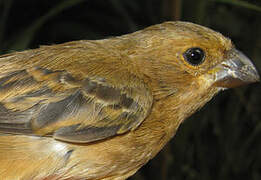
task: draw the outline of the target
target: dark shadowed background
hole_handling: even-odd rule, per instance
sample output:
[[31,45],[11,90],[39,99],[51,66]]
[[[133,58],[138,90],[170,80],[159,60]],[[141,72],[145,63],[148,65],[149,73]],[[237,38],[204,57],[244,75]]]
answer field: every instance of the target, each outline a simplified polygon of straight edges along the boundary
[[[126,0],[54,0],[50,1],[44,0],[0,0],[0,54],[31,48],[36,48],[40,45],[47,45],[82,39],[98,39],[125,34],[141,29],[150,25],[169,20],[181,20],[194,22],[212,28],[231,38],[237,47],[252,59],[257,68],[261,73],[261,0],[255,0]],[[254,180],[261,180],[261,83],[251,85],[222,92],[198,112],[182,124],[177,134],[158,156],[151,161],[133,176],[129,180]]]

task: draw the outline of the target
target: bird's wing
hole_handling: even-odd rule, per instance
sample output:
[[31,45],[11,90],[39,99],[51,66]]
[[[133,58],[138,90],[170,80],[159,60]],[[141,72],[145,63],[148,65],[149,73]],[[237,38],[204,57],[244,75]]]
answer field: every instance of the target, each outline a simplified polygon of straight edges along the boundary
[[132,83],[128,86],[122,86],[118,87],[110,83],[109,77],[100,77],[92,75],[79,79],[68,73],[66,69],[60,70],[53,70],[52,65],[46,66],[43,68],[32,65],[21,68],[8,68],[12,62],[12,58],[8,61],[9,56],[2,56],[2,65],[0,68],[4,73],[0,73],[0,133],[7,133],[46,136],[51,136],[59,140],[77,143],[85,143],[103,139],[135,129],[147,116],[152,106],[152,96],[145,84],[138,84]]

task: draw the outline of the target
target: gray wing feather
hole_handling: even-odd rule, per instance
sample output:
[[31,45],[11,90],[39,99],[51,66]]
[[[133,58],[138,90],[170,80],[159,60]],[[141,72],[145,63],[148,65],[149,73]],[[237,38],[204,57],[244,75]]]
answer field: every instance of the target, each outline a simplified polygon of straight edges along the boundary
[[[89,77],[83,80],[76,80],[68,73],[64,71],[52,71],[47,69],[35,68],[35,72],[23,70],[12,72],[0,78],[0,132],[4,133],[27,134],[45,136],[52,136],[56,139],[70,142],[83,143],[90,142],[103,139],[135,129],[146,117],[152,105],[152,95],[147,89],[145,85],[140,87],[133,87],[117,88],[110,84],[105,78],[95,77]],[[34,77],[35,73],[40,73],[41,77],[47,76],[52,77],[47,80],[40,80]],[[56,86],[62,89],[61,91],[53,90]]]

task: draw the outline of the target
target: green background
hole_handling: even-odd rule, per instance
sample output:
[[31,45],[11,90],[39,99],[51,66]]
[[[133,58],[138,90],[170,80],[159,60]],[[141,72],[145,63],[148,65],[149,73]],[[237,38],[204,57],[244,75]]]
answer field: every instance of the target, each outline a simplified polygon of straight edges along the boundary
[[[180,20],[194,22],[211,28],[218,31],[231,38],[238,49],[242,50],[253,62],[261,72],[261,0],[146,0],[54,0],[50,1],[44,0],[0,0],[0,54],[32,48],[36,48],[40,45],[49,45],[68,41],[84,39],[98,39],[125,34],[144,28],[150,25],[159,23],[169,20]],[[182,124],[177,134],[157,156],[133,176],[129,180],[240,180],[261,180],[261,87],[259,82],[248,86],[224,91],[218,95],[198,112]]]

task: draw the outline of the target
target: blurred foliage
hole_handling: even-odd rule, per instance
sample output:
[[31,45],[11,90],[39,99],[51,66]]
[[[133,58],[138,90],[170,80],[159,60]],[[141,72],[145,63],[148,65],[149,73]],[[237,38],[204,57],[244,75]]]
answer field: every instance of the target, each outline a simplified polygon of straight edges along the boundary
[[[261,66],[261,0],[255,0],[147,0],[55,0],[51,1],[37,0],[16,1],[12,0],[0,0],[0,54],[16,50],[20,50],[37,47],[43,45],[82,39],[97,39],[129,33],[157,23],[169,20],[180,20],[189,21],[204,25],[221,32],[232,39],[236,46],[251,58],[260,72]],[[242,179],[261,180],[261,174],[261,87],[259,83],[245,87],[226,91],[221,93],[197,113],[183,123],[173,140],[166,146],[162,152],[139,171],[129,180],[211,180],[221,180]]]
[[238,6],[249,9],[254,10],[261,12],[261,7],[258,6],[254,4],[252,4],[246,1],[242,0],[216,0],[216,2],[218,2],[230,4]]

